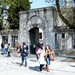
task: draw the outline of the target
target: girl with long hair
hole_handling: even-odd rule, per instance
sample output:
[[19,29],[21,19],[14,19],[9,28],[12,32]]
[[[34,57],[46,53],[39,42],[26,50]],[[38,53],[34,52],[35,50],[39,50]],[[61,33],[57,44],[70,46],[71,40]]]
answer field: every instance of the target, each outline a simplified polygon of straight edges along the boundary
[[47,72],[50,72],[49,68],[50,62],[50,47],[51,46],[47,45],[45,50],[46,52],[46,68]]

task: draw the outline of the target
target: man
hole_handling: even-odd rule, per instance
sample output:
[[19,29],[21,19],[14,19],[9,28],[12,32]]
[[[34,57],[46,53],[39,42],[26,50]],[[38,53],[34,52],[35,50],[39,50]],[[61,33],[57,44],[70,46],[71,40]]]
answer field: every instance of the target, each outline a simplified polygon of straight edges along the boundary
[[11,57],[10,52],[11,48],[10,47],[10,42],[8,45],[8,50],[7,57]]
[[21,67],[23,64],[25,60],[25,64],[24,64],[26,68],[27,64],[27,60],[28,52],[28,47],[24,41],[23,43],[22,50],[21,51],[22,61],[20,65]]
[[4,44],[4,43],[3,41],[1,45],[2,51],[1,55],[2,54],[3,55],[5,51]]

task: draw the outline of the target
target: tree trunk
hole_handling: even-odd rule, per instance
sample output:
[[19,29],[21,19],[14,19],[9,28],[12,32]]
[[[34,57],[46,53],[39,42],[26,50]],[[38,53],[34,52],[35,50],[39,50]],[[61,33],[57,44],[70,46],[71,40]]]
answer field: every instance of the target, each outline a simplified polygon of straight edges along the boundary
[[[57,11],[59,15],[59,16],[64,23],[72,29],[75,29],[75,25],[74,24],[70,24],[70,22],[65,18],[61,12],[60,5],[59,4],[59,0],[56,0],[56,3]],[[73,19],[75,19],[74,17]]]

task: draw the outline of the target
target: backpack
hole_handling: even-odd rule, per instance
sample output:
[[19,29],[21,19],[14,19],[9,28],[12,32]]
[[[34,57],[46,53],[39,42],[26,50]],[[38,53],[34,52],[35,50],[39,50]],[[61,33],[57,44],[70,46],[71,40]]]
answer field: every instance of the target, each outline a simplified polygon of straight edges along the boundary
[[[28,46],[26,45],[25,44],[22,48],[22,54],[23,56],[28,56]],[[25,54],[26,55],[24,55],[24,54]]]

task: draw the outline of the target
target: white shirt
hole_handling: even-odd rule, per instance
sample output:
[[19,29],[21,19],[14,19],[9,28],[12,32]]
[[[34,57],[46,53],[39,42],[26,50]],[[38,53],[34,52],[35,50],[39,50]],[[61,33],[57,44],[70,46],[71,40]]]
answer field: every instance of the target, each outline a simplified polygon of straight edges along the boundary
[[5,46],[6,49],[8,46],[8,44],[3,45]]

